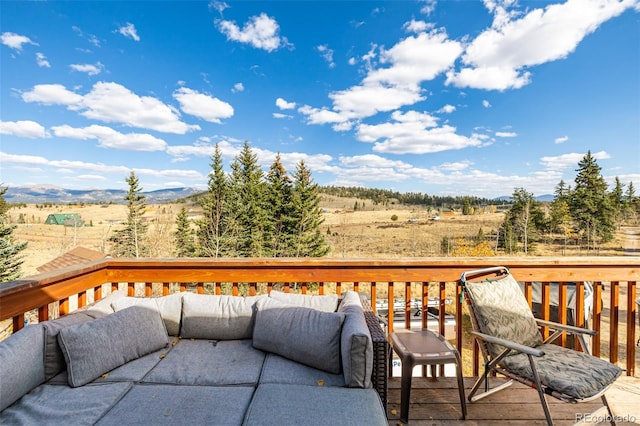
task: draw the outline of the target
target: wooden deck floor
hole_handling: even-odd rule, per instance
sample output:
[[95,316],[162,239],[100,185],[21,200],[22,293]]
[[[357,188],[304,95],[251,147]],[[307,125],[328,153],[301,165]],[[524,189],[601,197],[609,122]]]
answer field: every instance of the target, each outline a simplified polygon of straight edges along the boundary
[[[519,425],[546,425],[544,414],[536,391],[518,383],[514,383],[511,387],[473,403],[467,403],[467,421],[460,420],[461,411],[455,378],[449,377],[436,379],[413,377],[409,419],[409,425],[449,426],[453,425],[468,426]],[[640,378],[628,377],[621,377],[606,394],[615,416],[621,416],[616,420],[618,425],[640,425]],[[602,407],[601,399],[587,403],[577,404],[564,403],[548,396],[547,398],[555,425],[560,426],[575,424],[579,418]],[[387,406],[387,416],[391,426],[401,425],[400,416],[400,378],[389,378],[389,400]],[[465,382],[467,396],[474,381],[469,377]],[[598,422],[593,420],[584,424],[591,425],[609,425],[608,421]],[[500,383],[505,380],[494,378]],[[605,410],[600,415],[607,415]]]

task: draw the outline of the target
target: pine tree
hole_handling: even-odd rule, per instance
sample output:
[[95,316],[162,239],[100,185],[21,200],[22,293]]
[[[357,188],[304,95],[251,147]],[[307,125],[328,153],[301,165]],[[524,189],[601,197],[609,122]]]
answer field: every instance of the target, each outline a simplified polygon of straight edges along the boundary
[[297,164],[296,172],[294,176],[293,193],[293,213],[295,224],[294,246],[295,250],[294,255],[297,257],[320,257],[326,255],[330,250],[320,229],[323,220],[321,216],[320,199],[318,186],[312,181],[310,172],[307,168],[303,160]]
[[516,241],[520,241],[525,254],[533,250],[538,239],[538,231],[544,227],[543,214],[540,208],[539,203],[535,201],[533,194],[529,193],[523,188],[516,188],[512,196],[513,204],[509,211],[505,216],[502,233],[505,237],[503,246],[509,253],[517,251],[518,247]]
[[132,171],[129,177],[124,180],[129,184],[129,189],[125,199],[128,205],[128,213],[126,226],[123,229],[116,231],[109,241],[113,242],[112,253],[112,257],[145,257],[148,253],[148,248],[144,241],[148,226],[143,221],[142,217],[146,208],[146,197],[141,192],[142,190],[139,185],[139,181],[134,172]]
[[189,219],[187,210],[184,205],[176,217],[176,230],[174,234],[176,249],[174,254],[178,257],[194,257],[196,254],[196,248],[194,240],[194,232],[191,226],[191,222]]
[[260,257],[264,255],[264,246],[265,232],[268,220],[265,205],[265,184],[263,180],[263,172],[258,163],[257,156],[251,149],[246,140],[242,150],[231,164],[230,193],[229,192],[231,218],[237,225],[237,236],[235,248],[235,254],[240,257]]
[[8,225],[7,214],[9,207],[5,200],[4,196],[8,188],[0,186],[0,282],[4,282],[14,280],[21,276],[21,266],[23,262],[20,252],[26,248],[27,242],[16,242],[13,236],[13,232],[17,227]]
[[620,179],[616,176],[615,180],[615,184],[614,188],[611,193],[608,194],[610,198],[610,202],[613,210],[613,215],[614,223],[617,223],[619,221],[624,210],[625,203],[624,194],[624,187],[625,185],[621,183]]
[[577,227],[581,231],[588,248],[594,247],[598,239],[603,242],[607,242],[613,240],[614,222],[614,210],[611,204],[611,198],[607,196],[607,185],[601,174],[601,168],[589,151],[578,164],[577,174],[574,189],[571,193],[570,206],[572,217]]
[[267,215],[269,219],[267,227],[265,231],[265,251],[269,256],[276,257],[285,257],[293,255],[292,246],[292,240],[291,235],[295,232],[293,218],[292,184],[283,165],[282,166],[280,154],[278,153],[274,162],[271,166],[266,179],[267,184],[266,201]]
[[229,183],[223,168],[222,156],[218,144],[216,144],[214,153],[211,158],[212,162],[209,166],[213,169],[209,175],[207,193],[200,202],[203,209],[203,217],[198,224],[198,238],[199,242],[198,251],[200,256],[212,257],[235,256],[235,223],[233,219],[233,214],[229,210],[230,202]]

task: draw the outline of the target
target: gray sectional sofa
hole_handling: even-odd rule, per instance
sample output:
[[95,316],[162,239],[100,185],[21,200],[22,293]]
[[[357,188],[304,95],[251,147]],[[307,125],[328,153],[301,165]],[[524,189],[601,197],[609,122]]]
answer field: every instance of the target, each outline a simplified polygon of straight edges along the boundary
[[337,296],[311,296],[273,291],[267,296],[240,297],[179,293],[156,298],[135,298],[116,292],[90,306],[55,320],[27,326],[0,343],[0,424],[87,424],[110,425],[151,424],[283,425],[295,424],[388,425],[381,396],[372,385],[375,357],[369,322],[365,318],[362,301],[357,293],[347,292],[339,300]]

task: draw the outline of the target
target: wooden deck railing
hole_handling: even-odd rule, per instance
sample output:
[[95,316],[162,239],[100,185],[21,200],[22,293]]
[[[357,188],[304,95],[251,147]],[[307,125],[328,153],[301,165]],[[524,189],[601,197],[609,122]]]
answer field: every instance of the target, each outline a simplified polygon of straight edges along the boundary
[[[383,260],[379,259],[270,259],[107,259],[48,273],[0,284],[0,320],[13,319],[14,331],[22,328],[29,313],[36,310],[38,320],[43,321],[99,299],[114,290],[126,288],[129,295],[149,296],[181,291],[211,292],[216,294],[249,295],[266,293],[275,287],[288,291],[324,294],[353,290],[367,294],[375,308],[377,300],[386,300],[391,307],[398,300],[404,300],[404,321],[394,322],[394,309],[389,309],[389,332],[395,327],[409,327],[411,319],[410,300],[416,297],[422,298],[422,309],[427,310],[429,295],[439,300],[439,330],[443,335],[445,308],[456,317],[455,344],[459,350],[472,352],[473,375],[477,375],[479,359],[476,345],[470,345],[462,327],[466,308],[461,303],[459,278],[462,272],[497,265],[507,266],[515,278],[524,283],[525,293],[531,304],[533,282],[542,282],[541,318],[550,319],[551,282],[558,282],[558,321],[566,323],[567,283],[576,283],[576,317],[578,326],[583,326],[584,281],[593,282],[594,294],[593,311],[589,327],[600,332],[592,341],[592,353],[624,366],[628,375],[635,375],[636,344],[636,314],[637,282],[640,278],[640,257],[544,257],[506,258],[414,258]],[[445,305],[446,300],[453,300],[453,304]],[[604,306],[602,300],[609,300]]]

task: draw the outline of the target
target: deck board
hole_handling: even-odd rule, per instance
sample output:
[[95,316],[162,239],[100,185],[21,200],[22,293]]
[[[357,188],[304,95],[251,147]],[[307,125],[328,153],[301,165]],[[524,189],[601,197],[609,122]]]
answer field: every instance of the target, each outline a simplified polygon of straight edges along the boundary
[[[409,414],[409,425],[450,426],[457,425],[466,426],[513,425],[546,425],[544,414],[536,391],[519,383],[515,383],[506,389],[473,403],[467,403],[467,421],[460,420],[461,413],[456,380],[452,377],[439,378],[435,380],[431,378],[413,377]],[[640,379],[632,377],[620,377],[618,391],[608,392],[607,397],[615,415],[623,417],[616,423],[620,425],[640,424],[640,413],[634,411],[636,407],[640,410]],[[550,397],[546,397],[556,426],[574,425],[578,417],[596,411],[603,406],[599,398],[594,401],[578,404],[565,403]],[[389,425],[401,425],[400,416],[400,377],[389,378],[387,412]],[[473,378],[465,378],[465,390],[467,395],[474,382]],[[611,423],[591,421],[589,425],[603,425]],[[492,383],[502,383],[503,379],[493,378]]]

